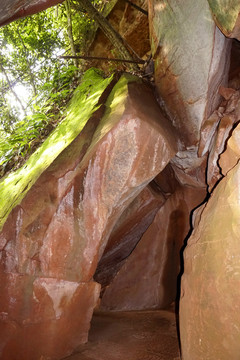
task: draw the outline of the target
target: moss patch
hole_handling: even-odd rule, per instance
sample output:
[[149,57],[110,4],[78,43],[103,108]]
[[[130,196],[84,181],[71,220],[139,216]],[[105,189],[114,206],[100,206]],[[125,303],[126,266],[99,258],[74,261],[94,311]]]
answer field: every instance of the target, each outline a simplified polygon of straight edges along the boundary
[[[95,146],[97,142],[115,126],[120,119],[124,111],[127,99],[128,87],[129,82],[141,82],[141,79],[133,75],[129,74],[124,74],[113,88],[105,104],[106,110],[95,133],[91,144],[88,150],[88,155]],[[108,119],[111,118],[111,121]]]
[[23,167],[3,178],[0,182],[0,229],[2,228],[10,211],[18,204],[19,204],[31,187],[43,172],[56,158],[77,136],[81,131],[91,116],[99,107],[98,102],[101,95],[112,80],[112,76],[106,79],[104,79],[101,73],[95,69],[89,69],[84,75],[81,83],[76,90],[70,103],[65,112],[65,118],[44,142],[28,160]]
[[239,0],[208,0],[210,6],[214,17],[215,18],[218,25],[224,33],[226,35],[230,35],[233,30],[238,16],[240,11],[240,4]]

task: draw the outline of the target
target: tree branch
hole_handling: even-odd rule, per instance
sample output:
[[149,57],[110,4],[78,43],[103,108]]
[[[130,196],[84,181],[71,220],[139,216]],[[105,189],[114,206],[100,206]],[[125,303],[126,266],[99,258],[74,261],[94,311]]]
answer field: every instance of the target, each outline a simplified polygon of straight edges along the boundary
[[12,86],[7,73],[5,69],[2,64],[1,62],[0,64],[0,68],[5,77],[7,82],[9,86],[9,88],[15,98],[20,105],[20,106],[26,116],[26,112],[24,107],[20,99],[17,94],[14,90]]
[[147,16],[148,16],[148,11],[145,10],[140,7],[129,0],[124,0],[133,7]]
[[115,30],[104,16],[96,10],[96,9],[89,0],[78,0],[79,4],[86,10],[89,16],[97,22],[99,26],[112,44],[115,46],[119,53],[123,58],[127,60],[131,60],[133,65],[132,66],[134,70],[138,70],[138,68],[132,56],[125,45],[123,39],[119,33]]

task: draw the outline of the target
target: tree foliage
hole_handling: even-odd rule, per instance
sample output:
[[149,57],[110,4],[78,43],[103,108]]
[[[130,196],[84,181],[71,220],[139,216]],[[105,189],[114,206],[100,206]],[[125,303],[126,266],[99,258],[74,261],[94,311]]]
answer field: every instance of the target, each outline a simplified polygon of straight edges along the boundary
[[[73,64],[60,61],[57,56],[62,53],[71,53],[71,49],[68,28],[69,21],[65,6],[62,4],[56,7],[48,9],[33,16],[16,21],[0,29],[0,148],[0,176],[14,166],[17,167],[21,165],[23,159],[34,150],[54,127],[56,123],[61,117],[62,112],[74,89],[77,84],[78,70]],[[85,28],[91,26],[91,21],[83,14],[76,12],[71,18],[72,24],[72,41],[77,37],[77,33],[82,31],[81,26]],[[19,95],[19,88],[23,90],[25,97]],[[77,42],[79,47],[83,38],[79,37]]]
[[102,28],[106,35],[115,45],[121,55],[127,59],[131,58],[129,51],[125,46],[121,36],[114,30],[101,13],[105,8],[102,0],[66,0],[61,4],[29,17],[18,20],[0,29],[0,140],[0,176],[5,174],[10,168],[20,166],[23,158],[29,155],[51,130],[61,118],[64,109],[71,96],[81,74],[81,67],[75,58],[66,64],[58,55],[75,55],[79,53],[84,54],[91,40],[91,36],[96,26],[95,21]]

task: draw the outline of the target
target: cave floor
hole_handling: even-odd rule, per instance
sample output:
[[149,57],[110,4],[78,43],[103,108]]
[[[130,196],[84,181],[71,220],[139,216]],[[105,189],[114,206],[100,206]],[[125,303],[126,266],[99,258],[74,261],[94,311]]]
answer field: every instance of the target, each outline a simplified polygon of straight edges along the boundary
[[168,310],[147,311],[135,312],[110,312],[106,313],[100,312],[95,313],[93,317],[89,334],[89,341],[86,345],[81,345],[74,354],[66,358],[68,360],[180,360],[175,314],[173,308]]

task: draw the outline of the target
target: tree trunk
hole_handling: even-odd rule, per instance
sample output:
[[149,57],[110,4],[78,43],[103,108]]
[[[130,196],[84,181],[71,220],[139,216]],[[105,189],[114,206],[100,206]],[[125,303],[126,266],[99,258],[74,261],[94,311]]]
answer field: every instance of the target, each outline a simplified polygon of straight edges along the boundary
[[[94,19],[97,23],[109,40],[114,46],[116,48],[123,59],[130,60],[134,61],[134,60],[124,43],[124,41],[120,34],[116,31],[102,14],[97,11],[90,1],[91,0],[78,0],[79,4],[83,7],[88,14],[90,18]],[[131,67],[136,70],[138,70],[138,68],[136,64],[132,64]]]
[[17,102],[19,103],[21,108],[25,115],[26,115],[26,112],[24,107],[20,99],[17,94],[14,90],[8,77],[8,75],[5,69],[1,63],[0,64],[0,69],[1,71],[4,75],[8,84],[10,90],[14,96]]
[[[65,4],[66,13],[67,17],[67,29],[68,37],[71,49],[71,52],[73,56],[76,56],[76,50],[73,37],[72,28],[71,8],[70,5],[69,0],[66,0],[64,4]],[[75,66],[78,67],[78,63],[77,58],[74,58],[73,61]]]

